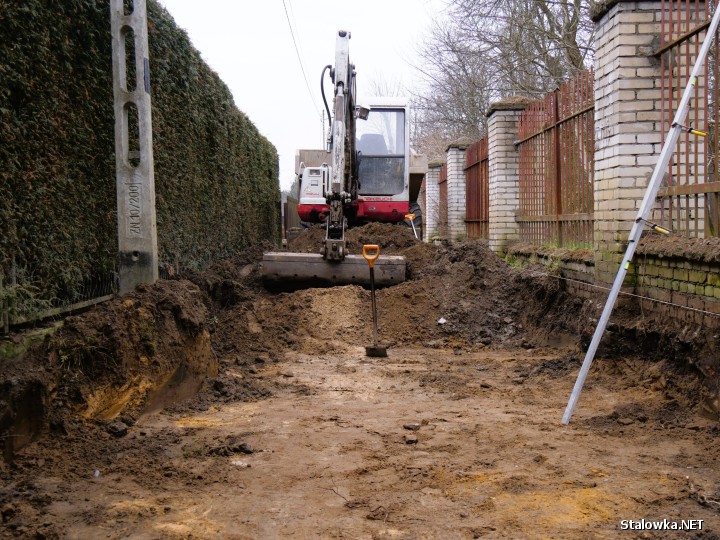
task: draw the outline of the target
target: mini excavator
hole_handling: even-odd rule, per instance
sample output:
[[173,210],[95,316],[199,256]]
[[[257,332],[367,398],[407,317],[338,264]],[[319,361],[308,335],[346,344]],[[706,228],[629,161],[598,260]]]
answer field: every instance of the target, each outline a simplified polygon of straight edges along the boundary
[[[325,235],[319,253],[268,252],[263,255],[262,272],[266,285],[283,287],[369,284],[368,264],[362,255],[348,254],[345,233],[348,226],[372,221],[385,222],[403,222],[409,210],[410,174],[410,159],[407,101],[401,98],[374,98],[364,106],[357,105],[355,70],[349,59],[349,32],[341,30],[336,35],[335,66],[325,66],[321,79],[321,88],[330,124],[326,151],[306,151],[320,157],[321,163],[301,163],[297,172],[299,181],[298,214],[306,222],[325,223]],[[375,285],[387,286],[405,281],[406,265],[405,257],[381,255],[375,262]],[[324,91],[325,72],[329,70],[334,87],[333,112],[331,116]]]

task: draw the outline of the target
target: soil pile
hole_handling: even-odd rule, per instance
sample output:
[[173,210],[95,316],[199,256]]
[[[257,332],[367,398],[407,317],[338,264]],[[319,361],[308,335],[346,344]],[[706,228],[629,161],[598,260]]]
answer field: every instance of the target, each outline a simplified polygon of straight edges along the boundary
[[[401,251],[422,242],[415,238],[411,229],[403,224],[370,223],[360,227],[351,228],[346,231],[346,244],[348,253],[360,255],[362,251],[362,246],[366,244],[374,244],[379,245],[381,252],[390,255],[399,255]],[[304,230],[297,236],[288,242],[288,250],[292,252],[309,253],[319,252],[322,245],[326,228],[322,225],[315,225]]]
[[[565,322],[559,319],[550,325],[547,315],[561,296],[573,309],[581,307],[564,296],[556,280],[536,277],[509,267],[482,242],[470,240],[461,243],[431,246],[415,238],[411,230],[403,225],[373,223],[347,231],[348,252],[359,254],[364,244],[378,244],[382,255],[402,255],[407,260],[407,281],[378,291],[379,337],[385,344],[479,348],[493,344],[532,347],[536,341],[545,339],[533,322],[541,320],[555,329]],[[206,287],[219,309],[216,313],[218,323],[213,342],[222,362],[243,366],[251,365],[261,355],[272,358],[278,352],[289,348],[308,353],[368,345],[372,337],[370,292],[359,286],[313,288],[281,293],[270,293],[262,287],[258,259],[245,258],[241,265],[224,263],[190,279]],[[288,250],[296,252],[317,252],[324,236],[322,225],[306,229],[289,243]],[[570,316],[572,309],[563,309],[556,315],[560,319]]]
[[[497,344],[533,346],[534,342],[545,339],[549,329],[554,330],[572,322],[571,332],[578,321],[572,316],[581,306],[581,302],[564,295],[557,280],[511,268],[481,241],[469,240],[459,243],[434,246],[422,242],[415,238],[410,228],[400,225],[374,223],[347,231],[349,253],[360,253],[363,244],[374,243],[380,245],[381,255],[403,255],[407,262],[407,282],[378,292],[380,336],[390,344],[414,344],[436,346],[473,347]],[[357,303],[353,311],[356,324],[347,325],[335,324],[331,336],[354,345],[368,343],[369,295],[362,290],[351,288],[334,288],[333,294],[347,304]],[[289,243],[289,251],[317,252],[325,231],[320,225],[305,231]],[[559,302],[566,302],[565,306],[548,317]],[[326,331],[328,325],[321,325],[321,330]],[[538,325],[546,328],[538,333]],[[311,294],[327,295],[318,291]]]
[[151,286],[141,286],[135,292],[101,305],[81,315],[67,318],[63,327],[40,348],[21,358],[3,364],[3,383],[0,389],[0,428],[3,433],[6,460],[36,436],[47,418],[52,431],[68,434],[70,420],[77,417],[102,424],[121,419],[127,424],[143,412],[162,409],[164,405],[195,395],[207,378],[217,373],[217,364],[212,353],[208,328],[208,311],[203,301],[205,294],[189,281],[163,281]]

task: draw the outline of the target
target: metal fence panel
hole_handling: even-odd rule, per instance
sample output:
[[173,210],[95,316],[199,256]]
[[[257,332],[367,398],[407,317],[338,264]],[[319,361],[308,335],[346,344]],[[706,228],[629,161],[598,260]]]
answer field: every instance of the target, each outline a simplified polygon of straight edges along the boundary
[[488,139],[486,137],[468,146],[466,150],[466,162],[465,166],[466,184],[466,228],[468,237],[489,239],[489,168]]
[[440,169],[439,182],[438,180],[439,190],[439,197],[437,217],[438,221],[437,225],[438,233],[441,237],[447,237],[449,232],[448,223],[448,198],[447,175],[447,164],[443,164]]
[[283,220],[283,224],[285,232],[292,228],[297,228],[301,226],[301,222],[298,213],[298,201],[295,197],[288,196],[285,204]]
[[[693,101],[686,121],[687,125],[708,132],[707,139],[685,132],[679,139],[657,198],[651,219],[676,233],[692,237],[705,237],[718,236],[720,192],[720,185],[717,168],[719,115],[718,110],[720,88],[718,84],[720,52],[717,37],[706,62],[705,73],[696,86],[696,97]],[[709,19],[708,15],[714,11],[715,2],[689,2],[685,0],[663,0],[661,6],[661,44],[658,53],[661,65],[661,108],[662,114],[661,131],[664,139],[668,131],[701,45],[705,37]]]
[[543,98],[530,104],[519,119],[519,208],[518,219],[520,240],[535,244],[551,244],[563,246],[591,245],[593,234],[594,112],[593,71],[586,71]]

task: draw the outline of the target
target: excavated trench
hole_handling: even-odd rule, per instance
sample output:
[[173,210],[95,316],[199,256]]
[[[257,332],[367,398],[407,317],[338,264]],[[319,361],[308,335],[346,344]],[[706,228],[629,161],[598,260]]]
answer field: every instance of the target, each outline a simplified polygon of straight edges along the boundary
[[[566,293],[562,280],[531,269],[512,268],[476,240],[436,247],[417,241],[408,228],[373,224],[349,231],[349,250],[358,254],[363,243],[380,244],[381,253],[406,256],[409,271],[405,283],[378,291],[379,334],[391,355],[378,371],[360,352],[373,341],[369,292],[357,285],[276,293],[264,290],[260,277],[261,246],[202,272],[160,282],[71,318],[41,345],[4,364],[0,394],[0,431],[4,444],[0,509],[4,530],[12,537],[93,537],[100,531],[111,537],[217,537],[336,536],[343,531],[362,537],[434,537],[445,525],[447,509],[463,499],[474,500],[469,510],[454,508],[455,518],[474,522],[459,537],[506,537],[530,532],[511,518],[509,495],[535,516],[550,537],[574,537],[580,526],[612,529],[624,503],[590,491],[612,474],[582,461],[598,457],[592,453],[567,466],[591,470],[595,481],[568,479],[554,448],[541,446],[542,433],[554,430],[604,298],[585,302]],[[631,436],[630,447],[649,444],[643,433],[672,426],[684,429],[663,452],[681,468],[689,456],[704,456],[701,467],[716,466],[717,385],[694,366],[714,349],[709,343],[684,340],[682,329],[653,321],[651,335],[629,307],[616,313],[588,385],[587,411],[577,421],[586,437],[602,439]],[[224,507],[228,486],[253,457],[271,458],[275,450],[254,451],[247,441],[256,437],[269,448],[274,436],[286,442],[276,452],[297,455],[277,469],[278,478],[247,474],[242,488],[258,494],[272,516],[240,504],[236,513],[226,510],[210,524],[189,518],[180,494],[220,482],[218,490],[204,495]],[[651,499],[663,509],[680,506],[703,516],[718,531],[720,473],[690,487],[676,478],[671,489]],[[306,499],[318,521],[299,519],[304,495],[291,487],[307,481],[291,463],[308,459],[307,470],[329,459],[335,474],[321,468],[313,477],[331,478],[321,489],[331,493],[334,529],[321,517],[329,501]],[[451,418],[469,410],[494,419],[496,434],[485,439],[487,457],[479,463],[470,449],[479,442],[479,424],[462,424],[458,433],[441,435]],[[558,498],[539,478],[551,483],[555,473],[559,483],[570,482],[575,494],[567,523],[540,516],[543,497]],[[431,426],[438,445],[426,450],[429,462],[410,476],[413,458],[403,463],[395,448],[414,447]],[[419,494],[416,503],[429,509],[423,529],[407,497],[396,494],[392,503],[377,500],[373,486],[392,491],[394,483]],[[398,412],[421,419],[399,439],[391,437],[372,421]],[[323,230],[310,228],[290,243],[290,250],[315,252]],[[520,474],[510,463],[525,463],[525,446],[532,454],[531,468],[555,461],[554,473]],[[335,457],[314,459],[299,451],[306,438],[322,440],[324,428],[328,439],[315,449],[317,456],[332,446]],[[153,504],[118,511],[118,493]],[[432,459],[433,451],[450,465],[458,459],[476,464],[445,469]],[[303,413],[297,424],[311,431],[291,431],[285,419]],[[354,447],[362,448],[367,436],[381,441],[356,457]],[[234,473],[217,473],[218,459],[232,462]],[[97,479],[115,475],[114,495]],[[282,512],[299,527],[281,532]],[[342,468],[348,454],[360,464],[350,472]],[[639,518],[650,498],[632,504]],[[63,497],[79,501],[79,510],[62,505]],[[350,481],[354,489],[333,485],[334,479]],[[81,496],[82,489],[94,493],[98,502]],[[511,455],[503,466],[497,452]],[[492,517],[490,525],[481,525],[487,511]],[[362,425],[365,434],[349,433]],[[613,392],[633,396],[624,401]]]

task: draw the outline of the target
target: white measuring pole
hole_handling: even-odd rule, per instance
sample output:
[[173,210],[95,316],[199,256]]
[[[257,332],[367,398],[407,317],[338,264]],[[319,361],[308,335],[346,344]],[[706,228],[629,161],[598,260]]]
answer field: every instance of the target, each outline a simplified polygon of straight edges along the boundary
[[695,63],[659,158],[649,182],[644,198],[639,209],[637,217],[629,234],[628,246],[613,284],[576,381],[562,420],[563,425],[569,423],[583,387],[584,383],[605,330],[645,225],[645,219],[655,203],[656,196],[678,139],[681,132],[685,129],[682,125],[687,115],[690,102],[706,57],[720,22],[720,9],[716,9],[702,46]]

